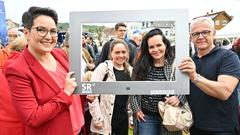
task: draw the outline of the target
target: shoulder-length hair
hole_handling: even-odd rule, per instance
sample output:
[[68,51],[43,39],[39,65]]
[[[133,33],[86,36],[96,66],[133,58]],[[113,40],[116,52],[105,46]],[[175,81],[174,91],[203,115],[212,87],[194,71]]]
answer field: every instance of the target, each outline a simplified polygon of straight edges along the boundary
[[148,40],[152,37],[156,35],[158,35],[162,36],[162,40],[166,47],[165,55],[165,60],[166,60],[171,63],[172,60],[173,62],[174,56],[173,47],[171,47],[170,41],[166,38],[161,29],[156,28],[151,30],[143,37],[143,39],[141,45],[141,52],[139,57],[136,61],[135,66],[134,64],[133,75],[133,79],[136,80],[143,80],[147,77],[146,76],[151,69],[154,65],[154,61],[152,56],[150,55],[148,47]]

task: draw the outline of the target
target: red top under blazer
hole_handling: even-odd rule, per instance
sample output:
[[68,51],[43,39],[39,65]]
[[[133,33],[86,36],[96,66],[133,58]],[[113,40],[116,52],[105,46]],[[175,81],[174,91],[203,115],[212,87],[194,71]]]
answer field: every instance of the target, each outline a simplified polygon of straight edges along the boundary
[[[71,97],[66,94],[57,84],[43,67],[28,50],[26,46],[22,54],[12,63],[6,67],[5,74],[8,81],[12,96],[14,105],[19,115],[26,125],[26,135],[71,135],[73,134],[71,122],[70,118],[69,107],[71,104]],[[51,53],[68,73],[68,59],[66,54],[60,49],[54,49]]]

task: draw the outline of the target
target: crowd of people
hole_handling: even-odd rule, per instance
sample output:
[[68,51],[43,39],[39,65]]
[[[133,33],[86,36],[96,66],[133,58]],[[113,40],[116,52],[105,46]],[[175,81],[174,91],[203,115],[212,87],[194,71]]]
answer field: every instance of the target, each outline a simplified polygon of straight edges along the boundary
[[[158,102],[162,101],[173,106],[181,106],[188,101],[192,112],[194,122],[190,130],[190,135],[235,135],[239,134],[238,97],[240,70],[240,64],[239,60],[240,52],[240,38],[237,39],[230,50],[222,48],[214,44],[215,34],[214,23],[210,18],[204,17],[200,17],[191,21],[190,26],[190,41],[194,46],[195,52],[192,56],[182,59],[181,63],[177,66],[181,72],[189,77],[190,83],[190,95],[122,95],[108,94],[86,95],[78,95],[73,93],[77,84],[76,79],[73,75],[75,71],[69,71],[69,35],[66,33],[62,48],[56,48],[58,32],[57,26],[58,22],[58,15],[52,8],[33,7],[29,8],[22,16],[23,32],[24,35],[18,35],[18,29],[14,27],[8,30],[9,44],[4,48],[0,50],[0,128],[0,135],[93,135],[97,134],[106,135],[128,135],[129,124],[129,110],[132,110],[134,135],[182,135],[183,131],[168,131],[164,126],[158,111]],[[125,23],[120,22],[115,25],[115,37],[106,42],[100,51],[92,36],[82,33],[82,62],[81,72],[85,81],[105,81],[109,82],[122,81],[167,81],[175,79],[174,74],[173,65],[175,57],[174,52],[174,48],[166,37],[161,29],[155,28],[143,34],[139,30],[134,31],[130,39],[126,39],[127,27]]]

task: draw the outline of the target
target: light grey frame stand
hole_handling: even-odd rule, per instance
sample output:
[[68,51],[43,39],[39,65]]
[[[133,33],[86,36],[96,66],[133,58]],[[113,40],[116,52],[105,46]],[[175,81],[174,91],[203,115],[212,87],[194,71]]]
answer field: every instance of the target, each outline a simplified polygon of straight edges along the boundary
[[86,82],[82,81],[81,76],[81,55],[82,57],[81,47],[82,25],[86,23],[105,23],[128,22],[132,22],[155,21],[175,21],[175,40],[176,46],[175,50],[176,56],[176,65],[179,65],[182,59],[189,56],[189,38],[188,34],[189,30],[188,17],[188,10],[184,9],[166,9],[162,10],[140,10],[118,11],[103,11],[81,12],[71,12],[70,15],[70,70],[75,72],[75,76],[77,79],[78,85],[74,93],[79,94],[126,94],[130,95],[132,94],[136,95],[149,94],[189,94],[189,81],[188,77],[184,74],[180,72],[178,68],[176,69],[176,73],[175,75],[176,79],[174,82],[166,81],[136,81],[102,82]]

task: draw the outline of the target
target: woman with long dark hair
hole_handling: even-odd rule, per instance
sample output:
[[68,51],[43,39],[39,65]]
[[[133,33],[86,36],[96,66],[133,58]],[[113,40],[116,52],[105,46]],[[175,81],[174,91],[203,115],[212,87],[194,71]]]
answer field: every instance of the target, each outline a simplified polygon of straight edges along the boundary
[[[172,65],[174,58],[174,53],[169,41],[164,35],[160,29],[152,29],[145,35],[142,41],[141,48],[141,53],[135,64],[133,68],[132,79],[135,81],[169,81],[171,75],[173,71],[172,69]],[[169,104],[173,106],[179,106],[180,102],[184,102],[185,100],[184,96],[169,96],[169,97],[162,95],[136,95],[130,97],[130,100],[133,112],[138,121],[138,127],[134,130],[138,130],[139,135],[144,135],[148,134],[155,135],[166,135],[170,134],[177,135],[182,135],[181,131],[177,132],[169,132],[162,124],[162,120],[158,112],[158,101],[164,101]]]

